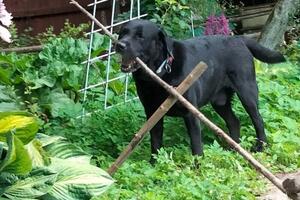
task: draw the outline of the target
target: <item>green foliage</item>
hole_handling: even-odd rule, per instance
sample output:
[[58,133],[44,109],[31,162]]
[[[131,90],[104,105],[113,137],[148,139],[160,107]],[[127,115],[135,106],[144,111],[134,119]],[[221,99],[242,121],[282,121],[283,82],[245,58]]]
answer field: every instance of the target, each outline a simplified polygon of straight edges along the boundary
[[161,24],[168,35],[177,38],[188,38],[192,36],[191,17],[193,14],[193,19],[195,35],[201,35],[203,31],[203,27],[208,16],[214,15],[218,15],[225,11],[224,7],[220,5],[218,1],[214,0],[158,0],[153,1],[145,1],[143,7],[147,8],[147,12],[149,15],[151,20],[159,24]]
[[6,133],[6,141],[5,141],[8,147],[5,158],[1,161],[0,169],[0,173],[3,172],[13,173],[17,175],[23,175],[27,174],[31,171],[32,167],[32,164],[29,155],[24,146],[24,145],[20,139],[11,132]]
[[[188,148],[186,147],[162,149],[157,157],[157,163],[154,168],[146,161],[127,162],[115,176],[118,181],[118,185],[113,186],[103,197],[97,199],[129,199],[133,198],[142,199],[169,199],[173,200],[180,199],[243,199],[255,199],[255,195],[261,192],[263,181],[258,180],[258,176],[254,170],[239,156],[230,151],[225,151],[216,143],[210,146],[205,146],[205,157],[197,158],[192,157]],[[194,165],[197,159],[200,166],[199,169]]]
[[[66,119],[78,117],[83,109],[80,101],[82,93],[80,90],[84,85],[84,81],[86,64],[82,63],[87,59],[88,53],[88,42],[83,39],[76,39],[69,37],[53,37],[44,46],[42,51],[38,54],[17,54],[13,53],[0,55],[0,100],[4,100],[0,102],[0,110],[17,110],[21,108],[27,108],[30,112],[35,113],[46,118],[57,117]],[[104,81],[108,78],[111,79],[125,74],[120,71],[118,56],[112,56],[110,63],[109,77],[106,76],[107,68],[107,60],[103,60],[97,59],[91,63],[89,78],[89,84],[96,84]],[[107,103],[111,105],[119,103],[124,100],[125,86],[126,78],[113,81],[108,84]],[[105,91],[105,84],[104,87],[98,87],[88,91],[87,96],[89,100],[85,108],[103,108]],[[97,33],[93,35],[92,52],[92,58],[103,54],[109,46],[109,38]],[[129,78],[128,96],[129,98],[135,95],[135,89],[132,79]]]
[[60,30],[59,34],[55,34],[54,31],[55,31],[53,27],[51,25],[50,27],[46,29],[46,31],[37,35],[36,40],[38,40],[41,44],[46,43],[56,38],[76,38],[78,39],[84,37],[84,35],[88,30],[90,25],[87,23],[82,23],[77,26],[73,24],[70,23],[68,19],[67,18],[64,24],[64,27]]
[[294,41],[293,44],[289,45],[286,49],[286,52],[285,52],[288,56],[290,61],[294,63],[299,67],[300,65],[300,40],[296,41]]
[[[7,112],[5,113],[0,113],[0,147],[0,199],[60,199],[65,200],[88,199],[101,194],[113,183],[113,179],[104,171],[97,167],[90,164],[90,156],[80,148],[69,143],[64,138],[58,137],[50,137],[45,135],[39,134],[37,139],[31,137],[37,133],[37,123],[34,118],[30,114],[19,112]],[[5,139],[1,136],[6,135]]]
[[159,24],[161,24],[168,35],[177,38],[185,38],[191,36],[190,22],[191,12],[188,5],[186,0],[156,0],[154,6],[153,13],[150,13],[153,19],[151,20]]
[[[103,196],[94,199],[218,199],[254,199],[265,190],[266,180],[262,179],[258,174],[243,158],[233,151],[228,151],[225,142],[215,137],[213,133],[203,125],[203,135],[205,144],[204,149],[205,156],[200,158],[192,157],[189,148],[189,140],[182,119],[166,118],[164,137],[164,147],[157,157],[157,165],[151,166],[148,162],[150,152],[149,135],[145,139],[114,176],[118,182]],[[300,167],[300,131],[300,126],[298,118],[300,105],[299,87],[300,77],[299,72],[292,63],[284,63],[279,65],[269,66],[256,61],[257,78],[260,92],[259,107],[264,120],[269,143],[265,152],[253,154],[258,160],[274,172],[285,172],[294,170]],[[142,106],[137,102],[128,104],[95,113],[88,117],[84,118],[83,123],[75,121],[64,124],[60,126],[54,121],[46,127],[46,133],[53,135],[59,133],[61,134],[93,155],[93,162],[101,166],[109,166],[125,147],[143,123],[144,115]],[[255,142],[255,131],[249,118],[241,104],[235,96],[234,103],[234,109],[241,121],[242,131],[242,146],[249,150]],[[225,124],[210,107],[206,106],[202,110],[210,119],[227,131]]]
[[[36,121],[34,117],[26,113],[8,112],[2,112],[0,115],[0,142],[1,146],[0,157],[4,156],[3,160],[0,159],[0,173],[4,172],[13,173],[17,175],[23,175],[27,174],[31,171],[32,167],[32,163],[29,155],[24,145],[30,142],[35,136],[38,130],[38,126]],[[8,148],[3,148],[5,144]]]
[[69,89],[75,92],[80,88],[80,83],[83,76],[83,70],[81,69],[85,66],[81,64],[87,56],[88,49],[87,44],[83,39],[76,40],[72,38],[67,38],[65,39],[59,38],[53,40],[49,43],[44,46],[43,50],[39,53],[37,62],[41,63],[37,76],[32,78],[32,85],[31,89],[37,89],[42,87],[45,85],[51,88],[55,86],[56,88],[61,87],[65,90]]
[[56,34],[57,30],[54,30],[54,27],[51,26],[47,28],[44,32],[40,33],[35,36],[33,36],[33,32],[34,30],[30,27],[29,27],[21,32],[17,29],[15,24],[12,24],[9,28],[9,30],[12,35],[12,40],[13,42],[9,44],[4,42],[0,41],[0,46],[3,47],[14,47],[29,46],[43,44],[48,42],[56,38],[66,38],[70,37],[75,38],[82,38],[88,29],[89,29],[90,25],[86,23],[83,23],[77,26],[73,25],[75,24],[70,23],[68,19],[65,20],[64,26],[60,31],[58,34]]
[[[61,38],[57,38],[46,44],[43,50],[38,55],[19,55],[15,54],[1,55],[0,60],[1,65],[0,69],[3,73],[0,77],[0,82],[6,86],[4,87],[13,86],[17,93],[22,99],[28,109],[35,113],[51,113],[52,116],[57,117],[59,111],[60,112],[64,113],[66,109],[70,110],[72,106],[76,112],[79,106],[75,103],[78,101],[78,91],[82,82],[84,65],[81,64],[87,55],[87,43],[83,40],[77,40],[70,38],[63,39]],[[65,95],[68,90],[69,96]]]
[[23,107],[22,103],[21,98],[17,96],[14,90],[14,87],[12,86],[6,86],[0,85],[0,110],[1,112],[10,111],[14,111],[18,110]]
[[[53,117],[50,122],[43,125],[43,129],[49,136],[38,134],[36,138],[18,140],[18,128],[8,134],[0,139],[6,143],[0,143],[0,168],[10,170],[0,172],[0,198],[15,199],[87,199],[101,194],[113,181],[105,172],[90,164],[90,160],[98,166],[108,167],[130,141],[145,119],[143,108],[137,101],[103,111],[104,87],[98,87],[88,91],[86,107],[92,110],[100,108],[102,110],[82,119],[74,119],[83,110],[79,100],[84,74],[82,61],[87,57],[87,42],[82,39],[74,39],[68,36],[77,32],[70,25],[70,33],[55,37],[50,29],[46,36],[50,38],[42,41],[46,42],[44,50],[39,54],[24,55],[10,54],[0,56],[0,110],[17,110],[24,107],[44,118],[46,114]],[[265,190],[266,182],[260,178],[252,167],[235,152],[226,150],[227,145],[204,126],[203,131],[205,156],[200,158],[192,157],[189,148],[189,140],[182,119],[166,118],[164,141],[164,149],[160,150],[155,167],[146,162],[150,156],[149,135],[119,170],[115,177],[119,181],[103,196],[93,198],[100,199],[253,199]],[[253,156],[274,172],[292,171],[300,167],[300,126],[298,117],[300,111],[299,92],[300,75],[297,69],[299,44],[288,48],[287,54],[292,62],[269,67],[256,61],[257,77],[260,93],[260,110],[264,120],[269,145],[264,153],[258,153]],[[146,4],[147,8],[152,9],[152,13],[158,13],[154,20],[166,27],[167,34],[179,38],[184,38],[190,35],[190,10],[189,6],[199,10],[199,24],[210,12],[195,1],[186,1],[160,0],[153,4]],[[235,96],[234,109],[241,121],[242,131],[242,146],[249,150],[255,141],[255,131],[241,104]],[[108,104],[110,105],[123,101],[125,79],[108,83]],[[106,61],[98,60],[91,64],[90,83],[94,84],[106,79]],[[108,38],[95,33],[92,57],[101,55],[108,46]],[[211,119],[226,131],[224,123],[208,105],[201,110]],[[117,57],[112,58],[109,79],[121,75]],[[15,162],[24,163],[29,160],[32,166],[23,171]],[[217,12],[220,7],[214,7],[213,1],[204,1],[211,4],[209,8]],[[10,172],[15,168],[21,174],[28,173],[23,177]],[[129,95],[135,94],[135,88],[130,84]]]

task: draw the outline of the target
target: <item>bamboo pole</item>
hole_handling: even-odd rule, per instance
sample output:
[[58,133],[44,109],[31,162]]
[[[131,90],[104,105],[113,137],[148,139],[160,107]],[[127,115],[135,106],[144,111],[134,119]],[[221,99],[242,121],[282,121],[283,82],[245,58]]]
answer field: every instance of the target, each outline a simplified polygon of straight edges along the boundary
[[[168,111],[175,103],[177,100],[174,96],[170,95],[160,106],[156,111],[147,121],[135,135],[134,137],[125,149],[107,171],[110,175],[113,175],[117,170],[124,162],[133,151],[135,148],[142,140],[145,136],[147,132],[151,130],[155,125]],[[177,88],[176,91],[180,94],[184,94],[193,83],[200,77],[202,73],[206,70],[207,66],[204,62],[200,62],[193,70],[184,80]],[[169,86],[167,87],[171,88],[173,87]]]
[[[248,152],[244,149],[237,143],[229,137],[226,133],[207,118],[196,108],[176,91],[177,90],[170,86],[160,78],[151,70],[147,66],[141,59],[137,57],[136,60],[142,68],[151,78],[157,82],[171,94],[179,100],[191,113],[205,124],[214,131],[217,135],[221,137],[232,147],[250,163],[257,171],[263,175],[272,183],[279,189],[286,194],[286,192],[282,185],[282,182],[265,167],[260,163]],[[107,29],[95,18],[90,14],[81,6],[75,1],[71,0],[71,3],[78,7],[82,11],[87,14],[87,16],[103,29],[105,33],[109,33]],[[119,42],[116,39],[115,42]]]

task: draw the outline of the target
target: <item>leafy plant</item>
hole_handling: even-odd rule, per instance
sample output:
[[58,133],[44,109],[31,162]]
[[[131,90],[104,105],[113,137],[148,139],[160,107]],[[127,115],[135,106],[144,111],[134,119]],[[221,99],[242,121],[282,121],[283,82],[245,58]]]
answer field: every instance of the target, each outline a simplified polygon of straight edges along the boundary
[[[83,39],[76,39],[69,37],[54,38],[44,45],[43,49],[39,54],[25,55],[21,55],[12,53],[7,55],[4,54],[0,55],[0,81],[1,87],[6,88],[11,87],[9,95],[19,97],[18,103],[27,108],[30,112],[35,113],[46,119],[53,117],[58,117],[67,119],[76,117],[80,115],[82,108],[80,100],[84,83],[85,69],[86,65],[82,62],[86,60],[88,52],[88,42]],[[91,103],[98,106],[99,108],[103,108],[104,100],[104,96],[107,92],[107,101],[108,105],[116,104],[124,100],[126,78],[117,80],[112,81],[108,84],[106,92],[104,88],[107,86],[93,89],[99,91],[96,93],[88,91],[87,96],[90,101],[85,107],[89,107]],[[89,84],[95,84],[106,81],[106,78],[112,79],[123,75],[120,70],[118,58],[113,55],[110,62],[109,77],[106,76],[108,60],[96,60],[91,63],[89,78]],[[92,52],[92,58],[104,54],[109,45],[109,39],[97,33],[93,35]],[[5,103],[1,103],[6,110],[16,107],[13,99],[9,100],[6,98]],[[135,92],[132,79],[128,78],[129,85],[128,90],[128,96],[134,96]]]
[[112,178],[104,171],[90,164],[90,156],[86,154],[83,150],[67,142],[64,138],[58,137],[50,137],[39,133],[35,139],[38,128],[37,122],[33,116],[27,113],[19,112],[5,112],[0,114],[0,193],[0,197],[7,199],[78,199],[89,199],[93,197],[102,194],[113,182]]
[[193,17],[193,22],[195,35],[199,35],[203,33],[204,27],[205,22],[210,15],[218,15],[222,13],[222,8],[218,1],[212,0],[203,0],[199,1],[189,0],[157,0],[155,1],[146,1],[142,3],[144,3],[143,8],[147,8],[147,13],[149,13],[150,19],[155,22],[162,25],[167,34],[173,37],[178,38],[187,38],[192,36],[192,30],[191,23],[192,25],[191,17]]
[[[164,137],[164,147],[157,157],[157,165],[151,166],[148,162],[150,155],[149,137],[146,138],[119,170],[114,178],[119,181],[102,196],[94,199],[218,199],[254,199],[266,190],[266,181],[260,177],[256,171],[240,156],[236,152],[226,150],[226,144],[203,125],[202,129],[205,145],[204,150],[205,156],[200,158],[193,158],[189,149],[189,140],[182,119],[166,118]],[[255,60],[260,98],[259,107],[265,123],[265,127],[268,138],[269,144],[265,152],[253,154],[256,158],[273,172],[286,172],[293,171],[300,167],[299,157],[300,153],[299,129],[300,125],[298,121],[300,92],[298,87],[300,79],[299,72],[292,63],[285,63],[278,65],[266,65]],[[88,117],[84,118],[83,123],[76,121],[60,126],[54,121],[45,128],[47,134],[53,135],[60,133],[71,141],[85,149],[93,155],[93,162],[100,166],[109,166],[129,142],[145,119],[143,109],[139,101],[97,112]],[[241,145],[249,151],[255,141],[255,131],[248,116],[237,97],[234,97],[234,110],[241,122]],[[226,131],[226,126],[220,117],[212,110],[209,105],[200,110],[208,117]]]
[[191,36],[191,31],[190,22],[191,12],[188,5],[186,0],[156,0],[155,2],[155,6],[152,14],[150,11],[150,16],[151,14],[152,18],[151,20],[159,24],[161,24],[168,35],[177,38],[185,38]]
[[33,35],[33,28],[29,27],[23,30],[22,31],[22,32],[17,29],[15,24],[12,24],[9,28],[10,33],[11,31],[12,38],[11,38],[13,42],[9,44],[0,41],[0,45],[3,47],[11,47],[9,48],[17,47],[30,46],[35,45],[39,45],[47,43],[52,40],[56,38],[66,38],[70,37],[79,39],[85,36],[85,33],[88,29],[90,25],[88,23],[84,23],[80,24],[77,26],[71,23],[70,23],[68,19],[65,20],[64,26],[60,31],[57,35],[56,33],[57,31],[56,29],[55,31],[53,26],[48,27],[45,31],[34,36]]
[[286,48],[286,52],[285,52],[288,56],[290,61],[294,63],[299,66],[300,66],[300,40],[296,41],[295,41],[290,45]]

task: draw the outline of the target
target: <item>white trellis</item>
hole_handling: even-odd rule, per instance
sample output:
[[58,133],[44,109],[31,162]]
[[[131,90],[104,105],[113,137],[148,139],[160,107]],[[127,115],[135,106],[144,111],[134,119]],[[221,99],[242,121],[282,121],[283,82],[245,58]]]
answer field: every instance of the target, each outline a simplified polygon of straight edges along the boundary
[[[92,57],[92,46],[94,38],[94,33],[102,31],[96,27],[95,28],[95,24],[92,20],[91,26],[91,30],[88,34],[90,38],[89,43],[89,50],[87,60],[83,63],[86,64],[86,70],[84,83],[84,87],[79,91],[83,93],[83,105],[87,100],[87,92],[92,89],[98,87],[105,87],[104,104],[104,109],[107,109],[113,106],[130,101],[136,98],[128,98],[128,80],[130,75],[126,74],[121,75],[117,77],[110,78],[111,65],[111,56],[116,53],[113,49],[112,40],[109,41],[109,47],[106,54],[94,57]],[[88,7],[93,7],[92,11],[92,15],[95,17],[97,13],[97,6],[108,1],[111,1],[112,5],[110,25],[106,27],[111,31],[109,32],[114,33],[114,28],[127,22],[134,19],[140,18],[146,16],[146,14],[141,15],[140,10],[140,0],[130,0],[130,4],[129,17],[123,21],[115,22],[118,17],[116,13],[116,5],[118,2],[118,0],[94,0],[92,3],[88,4]],[[113,105],[108,105],[108,91],[109,83],[120,80],[121,79],[125,79],[124,101],[120,103]],[[91,84],[89,79],[91,66],[93,63],[105,59],[106,61],[106,76],[105,80],[94,84]],[[83,108],[82,116],[88,114]],[[137,16],[133,16],[135,11],[136,15]]]
[[[87,95],[88,91],[90,91],[95,88],[102,87],[104,88],[104,110],[120,104],[128,102],[132,100],[137,99],[137,97],[128,97],[128,80],[131,75],[125,74],[116,77],[110,78],[111,64],[111,60],[112,56],[116,53],[113,49],[112,39],[109,42],[109,46],[107,50],[107,53],[96,57],[92,57],[92,46],[94,38],[94,34],[102,30],[95,26],[95,24],[92,20],[91,25],[91,30],[87,34],[89,37],[89,47],[87,60],[83,63],[87,65],[86,66],[84,85],[80,92],[83,93],[83,106],[87,101]],[[93,0],[88,6],[93,8],[92,11],[92,15],[95,17],[97,13],[97,6],[103,3],[111,2],[112,7],[110,24],[105,28],[108,28],[111,33],[114,33],[114,28],[134,19],[145,17],[148,14],[141,14],[140,7],[140,0],[127,0],[125,1],[130,1],[130,5],[129,14],[128,18],[121,21],[116,22],[116,19],[118,19],[116,12],[116,4],[121,2],[126,0]],[[124,96],[124,100],[116,104],[108,104],[108,100],[109,84],[115,81],[120,81],[121,79],[125,79],[124,84],[125,84],[125,88],[123,96]],[[95,83],[91,83],[89,78],[91,70],[90,71],[91,65],[100,60],[106,60],[106,70],[105,68],[106,73],[105,80]],[[193,15],[191,12],[191,23],[192,33],[195,37],[193,20]],[[91,113],[86,112],[85,108],[83,107],[82,116],[86,115]]]

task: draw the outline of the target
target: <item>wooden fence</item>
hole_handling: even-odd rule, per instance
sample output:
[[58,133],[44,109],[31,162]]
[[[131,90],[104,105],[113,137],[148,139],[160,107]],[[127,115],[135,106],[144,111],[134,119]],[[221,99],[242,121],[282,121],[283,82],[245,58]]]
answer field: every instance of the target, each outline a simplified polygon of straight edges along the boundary
[[[45,31],[49,26],[54,26],[54,32],[58,33],[63,26],[66,19],[69,19],[70,22],[77,25],[81,23],[88,22],[88,18],[75,8],[69,4],[69,0],[6,0],[5,3],[9,12],[11,12],[14,18],[13,20],[15,23],[19,31],[22,32],[29,28],[33,28],[32,35]],[[97,6],[97,18],[108,25],[111,17],[111,7],[112,1],[109,1],[102,3]],[[129,3],[130,1],[126,0],[122,0],[118,2],[117,8],[121,11],[128,9]],[[78,2],[90,11],[92,11],[93,6],[88,7],[87,5],[93,3],[93,0],[78,0]]]

